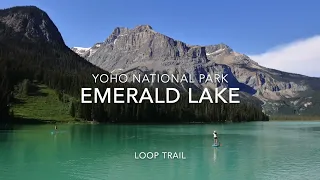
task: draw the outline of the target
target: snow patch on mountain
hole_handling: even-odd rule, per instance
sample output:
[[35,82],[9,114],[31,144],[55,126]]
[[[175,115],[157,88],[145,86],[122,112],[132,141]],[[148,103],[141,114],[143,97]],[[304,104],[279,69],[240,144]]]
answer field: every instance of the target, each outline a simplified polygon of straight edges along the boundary
[[81,56],[85,55],[90,49],[91,48],[79,47],[75,47],[71,48],[74,52]]
[[86,58],[90,57],[101,47],[102,43],[96,43],[96,44],[89,48],[81,47],[75,47],[71,48],[72,50],[80,56],[84,58]]

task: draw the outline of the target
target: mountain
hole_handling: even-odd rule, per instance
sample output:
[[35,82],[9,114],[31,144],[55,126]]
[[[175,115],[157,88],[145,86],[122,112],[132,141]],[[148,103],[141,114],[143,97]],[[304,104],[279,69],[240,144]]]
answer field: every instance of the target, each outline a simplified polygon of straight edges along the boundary
[[[157,32],[149,25],[140,25],[131,29],[123,27],[117,27],[103,43],[99,43],[98,50],[95,46],[88,49],[95,49],[85,56],[81,53],[78,53],[90,62],[112,73],[125,73],[129,75],[136,74],[164,73],[175,74],[191,74],[195,76],[200,73],[205,74],[210,74],[213,78],[215,73],[220,73],[228,74],[227,78],[228,84],[207,84],[199,82],[192,84],[196,89],[202,89],[205,87],[213,88],[222,86],[233,87],[239,87],[247,99],[258,100],[268,114],[303,114],[318,113],[319,102],[317,98],[320,87],[320,79],[271,69],[262,66],[257,63],[244,54],[238,53],[225,44],[210,45],[208,46],[190,45]],[[185,84],[180,84],[181,89],[185,89]]]
[[35,42],[36,40],[46,41],[51,43],[64,44],[63,38],[55,25],[46,13],[38,8],[33,6],[22,7],[16,7],[0,10],[0,23],[11,29],[10,34],[6,34],[7,37],[12,37],[21,38],[24,40],[31,40]]
[[[34,6],[19,6],[0,10],[0,82],[1,86],[0,91],[0,124],[5,123],[10,119],[9,111],[10,107],[15,101],[13,93],[19,83],[25,79],[38,82],[46,85],[58,92],[63,92],[75,97],[80,97],[80,90],[82,86],[95,86],[92,82],[92,78],[90,74],[95,73],[107,73],[100,68],[93,65],[84,59],[80,57],[65,45],[63,38],[55,25],[47,14],[40,9]],[[25,89],[29,89],[26,85]]]
[[[92,121],[119,123],[148,123],[201,122],[247,121],[268,120],[268,118],[261,110],[261,108],[249,103],[235,104],[228,104],[218,103],[213,105],[208,102],[197,104],[189,104],[186,95],[182,93],[180,101],[174,104],[157,104],[146,101],[139,103],[134,102],[122,104],[111,102],[86,104],[80,102],[81,92],[81,88],[86,87],[97,88],[103,93],[108,87],[113,91],[116,86],[124,89],[136,87],[138,92],[137,96],[141,95],[145,87],[144,84],[140,85],[120,83],[95,83],[92,74],[108,74],[110,73],[94,65],[78,55],[68,47],[65,44],[59,31],[50,18],[45,12],[34,6],[22,6],[0,10],[0,129],[20,117],[23,123],[29,121],[19,114],[16,117],[13,106],[19,106],[19,109],[32,114],[38,114],[37,111],[49,110],[47,118],[50,118],[50,114],[55,113],[67,112],[65,107],[70,107],[67,111],[73,118]],[[100,49],[104,42],[88,49],[77,49],[82,52],[84,57],[90,58],[98,53],[94,52]],[[41,100],[41,106],[34,102],[32,107],[25,107],[26,104],[25,99],[31,99],[36,98]],[[159,99],[165,99],[165,90],[159,89]],[[155,88],[148,88],[147,90],[155,95]],[[18,99],[19,95],[25,97],[24,99]],[[54,105],[51,104],[50,99],[55,101]],[[56,107],[63,103],[64,107]],[[49,91],[40,91],[40,89],[45,89]],[[199,94],[194,94],[196,98]]]

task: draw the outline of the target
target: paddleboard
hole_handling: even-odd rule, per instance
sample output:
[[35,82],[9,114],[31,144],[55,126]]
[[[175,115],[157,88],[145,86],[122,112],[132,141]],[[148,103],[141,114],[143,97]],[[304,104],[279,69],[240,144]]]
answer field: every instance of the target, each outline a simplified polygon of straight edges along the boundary
[[51,135],[52,134],[64,133],[66,131],[51,131]]
[[214,147],[219,147],[220,145],[220,143],[216,144],[211,145]]

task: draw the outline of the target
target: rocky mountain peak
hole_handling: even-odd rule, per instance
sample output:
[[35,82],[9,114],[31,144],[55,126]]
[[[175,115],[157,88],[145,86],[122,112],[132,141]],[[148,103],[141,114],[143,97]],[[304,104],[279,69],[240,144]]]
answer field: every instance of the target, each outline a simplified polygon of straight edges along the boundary
[[137,26],[133,29],[139,32],[144,32],[149,30],[153,30],[153,28],[149,25],[139,25]]
[[127,33],[129,30],[128,28],[124,27],[116,27],[111,34],[105,41],[108,45],[108,43],[113,43],[117,38],[119,35]]
[[[150,25],[140,25],[131,29],[120,27],[115,28],[106,41],[98,48],[92,48],[86,51],[89,56],[85,55],[84,57],[93,64],[112,73],[124,73],[131,77],[134,74],[166,73],[171,74],[189,74],[195,80],[200,73],[210,75],[214,78],[214,74],[228,74],[227,84],[215,83],[206,83],[196,82],[192,84],[174,84],[185,91],[188,88],[199,89],[208,88],[213,90],[217,87],[238,87],[245,96],[261,104],[266,112],[273,113],[280,111],[281,108],[297,108],[289,103],[283,103],[284,101],[296,99],[310,89],[310,85],[314,84],[306,77],[277,71],[263,67],[249,58],[247,55],[239,53],[235,51],[227,45],[222,43],[213,45],[202,46],[194,45],[190,45],[157,32]],[[300,100],[302,105],[310,101]]]
[[112,35],[116,35],[117,36],[121,34],[126,33],[129,29],[126,27],[116,27],[112,33]]
[[40,40],[49,42],[62,43],[64,44],[63,38],[55,25],[50,18],[47,13],[35,6],[19,6],[1,10],[0,11],[0,23],[4,24],[11,32],[11,36],[15,36],[18,38],[33,40]]
[[229,46],[223,43],[219,43],[221,44],[211,45],[206,46],[206,51],[207,53],[211,53],[219,50],[223,50],[229,53],[233,51]]
[[111,34],[105,41],[107,44],[114,43],[118,37],[124,36],[130,34],[140,33],[144,32],[148,33],[150,32],[154,32],[151,26],[149,25],[139,25],[134,28],[130,29],[126,27],[116,27]]

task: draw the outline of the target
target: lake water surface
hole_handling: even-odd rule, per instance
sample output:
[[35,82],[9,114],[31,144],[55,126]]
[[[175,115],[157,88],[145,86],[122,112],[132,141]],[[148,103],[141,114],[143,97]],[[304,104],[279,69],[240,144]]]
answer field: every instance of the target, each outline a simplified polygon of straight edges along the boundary
[[[252,123],[213,125],[158,125],[154,126],[140,125],[62,125],[58,128],[63,133],[51,134],[52,125],[34,126],[24,126],[12,131],[0,131],[0,179],[7,180],[24,180],[28,179],[39,180],[102,180],[106,179],[117,180],[168,180],[172,179],[195,180],[218,179],[225,180],[249,180],[253,179],[264,180],[311,180],[320,179],[320,122],[256,122]],[[160,155],[157,159],[149,160],[135,160],[135,152],[143,152],[183,152],[186,159],[164,159]],[[212,147],[213,142],[212,133],[215,129],[219,133],[221,147]]]

